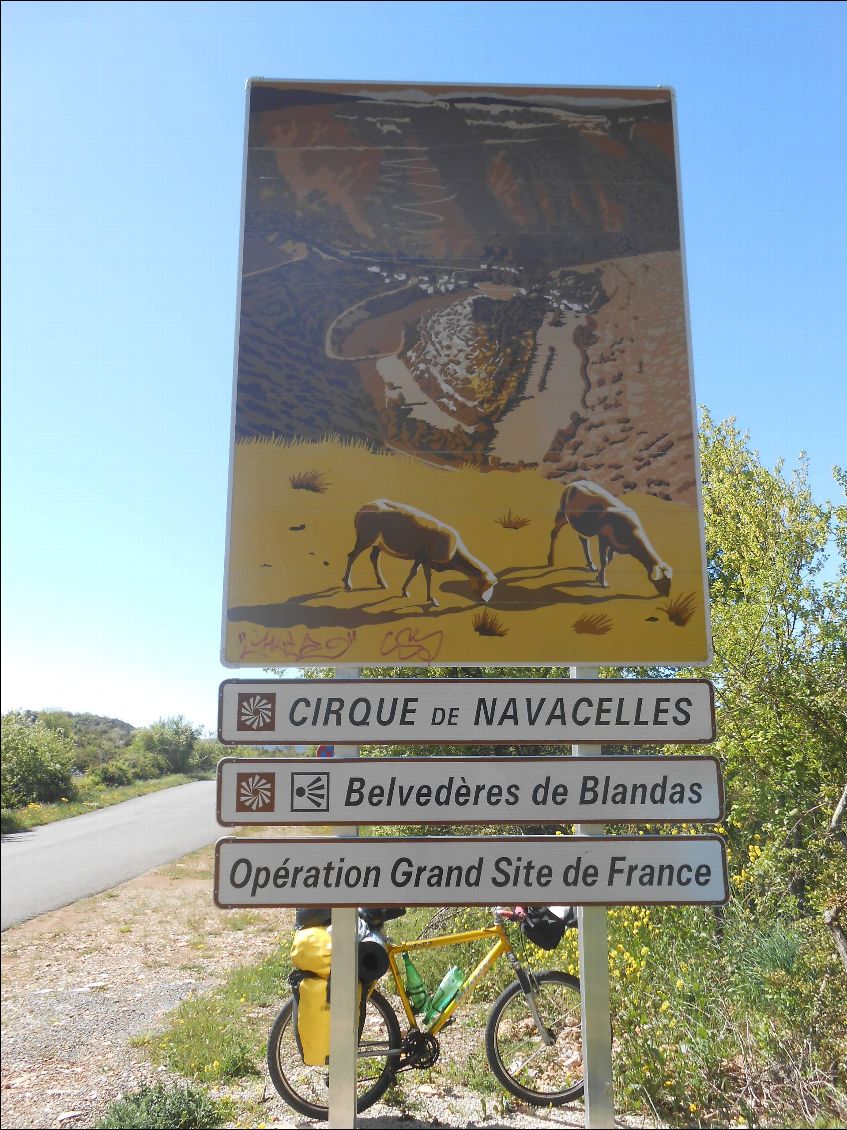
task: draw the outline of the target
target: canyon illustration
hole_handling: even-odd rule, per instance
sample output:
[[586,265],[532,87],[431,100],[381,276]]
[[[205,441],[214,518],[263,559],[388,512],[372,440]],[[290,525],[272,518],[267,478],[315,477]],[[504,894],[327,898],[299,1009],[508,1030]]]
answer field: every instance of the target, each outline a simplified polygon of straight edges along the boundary
[[409,87],[374,84],[301,84],[252,81],[249,101],[223,661],[234,666],[369,664],[700,664],[709,659],[708,620],[680,230],[672,97],[669,90]]

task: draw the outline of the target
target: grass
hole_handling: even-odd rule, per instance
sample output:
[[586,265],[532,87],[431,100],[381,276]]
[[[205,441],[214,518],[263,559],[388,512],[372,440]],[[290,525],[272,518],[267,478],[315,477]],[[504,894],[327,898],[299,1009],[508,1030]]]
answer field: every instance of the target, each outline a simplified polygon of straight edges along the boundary
[[478,634],[483,636],[500,637],[505,636],[508,631],[497,616],[490,609],[486,609],[475,614],[473,618],[473,628]]
[[153,1061],[191,1079],[207,1082],[230,1080],[258,1073],[258,1064],[264,1059],[267,1035],[277,1010],[289,992],[287,977],[291,967],[286,946],[253,966],[246,966],[234,971],[225,983],[205,996],[187,998],[170,1015],[170,1022],[163,1032],[143,1038],[139,1043],[147,1047]]
[[317,493],[324,493],[328,490],[330,485],[324,473],[316,470],[309,470],[295,473],[290,476],[289,481],[292,489],[299,490],[305,490]]
[[497,520],[498,524],[507,529],[521,529],[530,523],[531,519],[515,514],[510,509]]
[[666,605],[659,606],[659,611],[664,612],[667,616],[670,622],[679,627],[684,627],[692,618],[696,609],[696,598],[694,593],[669,599]]
[[214,772],[200,774],[174,774],[148,780],[135,781],[128,785],[111,787],[97,785],[84,777],[77,785],[77,796],[73,799],[64,799],[54,802],[34,802],[20,809],[4,809],[2,816],[2,834],[26,831],[33,828],[121,803],[133,798],[202,779],[213,779]]
[[612,622],[609,617],[602,613],[595,614],[585,614],[575,621],[573,625],[573,631],[579,634],[584,634],[601,635],[610,631],[613,626]]
[[614,1015],[616,1088],[627,1109],[650,1109],[671,1126],[789,1126],[840,1125],[846,1112],[842,993],[836,959],[819,923],[760,922],[756,914],[736,900],[728,905],[720,932],[711,913],[704,908],[624,907],[609,909],[611,935],[610,970]]

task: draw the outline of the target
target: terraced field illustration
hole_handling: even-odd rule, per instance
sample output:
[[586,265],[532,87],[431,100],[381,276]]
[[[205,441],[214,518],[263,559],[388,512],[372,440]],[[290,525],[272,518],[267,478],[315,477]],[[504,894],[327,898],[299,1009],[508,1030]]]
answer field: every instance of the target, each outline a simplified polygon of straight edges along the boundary
[[[224,659],[235,665],[317,662],[695,662],[707,659],[708,646],[670,94],[666,91],[403,88],[255,82],[251,83]],[[549,564],[549,541],[568,486],[587,483],[597,519],[586,539],[569,516]]]

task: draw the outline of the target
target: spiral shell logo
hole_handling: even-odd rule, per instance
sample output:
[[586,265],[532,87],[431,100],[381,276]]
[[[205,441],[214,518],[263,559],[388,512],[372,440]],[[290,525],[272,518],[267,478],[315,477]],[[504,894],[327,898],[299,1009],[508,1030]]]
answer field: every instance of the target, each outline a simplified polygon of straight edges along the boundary
[[241,732],[260,732],[273,731],[275,727],[276,699],[276,694],[267,695],[250,692],[238,693],[237,714],[237,730]]
[[254,773],[237,773],[236,778],[236,811],[242,813],[263,811],[274,807],[275,799],[275,777]]

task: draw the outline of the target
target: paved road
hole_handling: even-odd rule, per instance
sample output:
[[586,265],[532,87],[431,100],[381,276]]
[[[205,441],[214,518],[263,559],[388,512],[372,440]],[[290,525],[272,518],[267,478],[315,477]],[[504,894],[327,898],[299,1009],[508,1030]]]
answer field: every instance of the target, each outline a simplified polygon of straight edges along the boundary
[[3,838],[0,856],[2,887],[2,929],[116,885],[214,841],[225,832],[215,820],[215,781],[200,781],[146,795],[118,805]]

